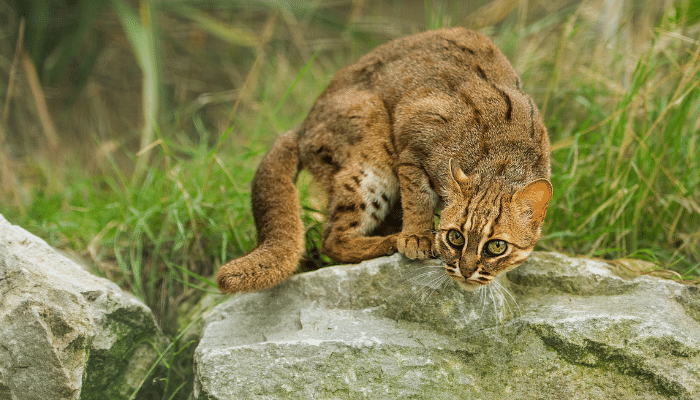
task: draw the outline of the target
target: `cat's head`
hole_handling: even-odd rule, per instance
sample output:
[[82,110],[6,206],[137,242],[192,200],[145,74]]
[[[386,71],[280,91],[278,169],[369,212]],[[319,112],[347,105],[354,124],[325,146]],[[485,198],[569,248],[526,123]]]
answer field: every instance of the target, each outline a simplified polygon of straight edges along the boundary
[[552,194],[552,187],[548,179],[537,179],[518,189],[514,188],[502,178],[483,179],[480,174],[466,175],[454,160],[450,160],[448,171],[450,184],[447,202],[441,214],[435,239],[435,250],[445,261],[447,274],[457,281],[463,289],[473,290],[491,282],[498,273],[513,269],[524,261],[533,249],[540,235],[540,228],[545,216],[548,204]]

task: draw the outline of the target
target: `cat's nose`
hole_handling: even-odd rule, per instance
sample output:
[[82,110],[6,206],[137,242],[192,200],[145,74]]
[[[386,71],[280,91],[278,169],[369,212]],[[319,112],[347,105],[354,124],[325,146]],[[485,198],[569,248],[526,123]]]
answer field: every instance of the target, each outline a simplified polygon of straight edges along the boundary
[[480,267],[478,264],[478,258],[474,256],[469,256],[463,255],[460,261],[459,266],[460,272],[465,279],[469,279]]

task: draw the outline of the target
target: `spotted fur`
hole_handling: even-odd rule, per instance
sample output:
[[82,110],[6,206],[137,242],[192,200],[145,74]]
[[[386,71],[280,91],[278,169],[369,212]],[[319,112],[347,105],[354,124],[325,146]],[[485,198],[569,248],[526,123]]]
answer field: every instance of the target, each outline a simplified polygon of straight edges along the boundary
[[[340,70],[312,108],[303,124],[279,137],[263,159],[252,183],[253,212],[258,233],[258,245],[252,252],[221,267],[218,277],[219,288],[226,292],[251,291],[274,286],[293,273],[304,248],[298,198],[294,183],[300,168],[305,168],[326,187],[328,195],[327,216],[323,231],[322,252],[338,262],[356,262],[400,251],[411,259],[438,256],[445,260],[447,274],[469,289],[490,283],[499,272],[515,267],[525,259],[535,245],[552,191],[549,181],[549,141],[542,119],[509,62],[489,39],[464,27],[427,32],[391,41],[373,50],[354,64]],[[447,236],[452,229],[464,237],[463,246],[448,243]],[[434,214],[444,204],[437,231],[434,226]],[[494,258],[489,249],[500,251],[505,246],[506,250]],[[387,218],[398,210],[403,219]]]

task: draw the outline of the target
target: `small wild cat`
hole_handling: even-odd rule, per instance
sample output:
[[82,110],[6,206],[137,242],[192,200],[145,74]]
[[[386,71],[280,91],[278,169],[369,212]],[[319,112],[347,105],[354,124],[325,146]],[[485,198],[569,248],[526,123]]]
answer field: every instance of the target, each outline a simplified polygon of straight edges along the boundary
[[[353,263],[399,252],[411,259],[438,256],[445,261],[447,274],[468,290],[490,283],[498,273],[515,267],[524,261],[535,246],[551,195],[549,141],[543,121],[531,98],[522,91],[520,79],[499,49],[483,35],[460,27],[421,33],[382,44],[354,64],[340,70],[317,100],[302,125],[281,135],[264,157],[252,181],[252,205],[259,245],[250,253],[219,268],[218,285],[223,292],[253,291],[271,287],[293,274],[304,249],[304,233],[295,183],[298,172],[304,167],[328,189],[327,218],[323,229],[322,252],[336,261]],[[444,206],[435,232],[434,212]]]

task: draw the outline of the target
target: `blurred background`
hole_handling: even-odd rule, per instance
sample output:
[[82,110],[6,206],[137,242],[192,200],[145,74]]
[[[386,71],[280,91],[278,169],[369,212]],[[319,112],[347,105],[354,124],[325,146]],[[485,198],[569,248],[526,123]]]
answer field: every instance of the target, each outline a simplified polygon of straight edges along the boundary
[[[379,44],[412,33],[449,26],[466,26],[491,36],[512,63],[543,114],[552,141],[552,182],[555,190],[538,248],[609,259],[634,258],[651,262],[637,271],[689,282],[698,280],[700,269],[700,0],[564,0],[384,1],[338,0],[295,1],[177,0],[0,0],[0,214],[84,262],[91,271],[113,280],[148,303],[166,332],[178,340],[197,310],[196,303],[204,293],[217,291],[211,279],[218,265],[251,249],[256,241],[249,204],[249,183],[260,157],[277,135],[301,122],[334,73]],[[308,232],[304,270],[329,263],[317,250],[324,200],[305,174],[299,184]],[[176,355],[162,367],[167,372],[139,395],[143,398],[186,398],[191,392],[191,359]],[[193,350],[193,343],[175,341],[182,356]]]

